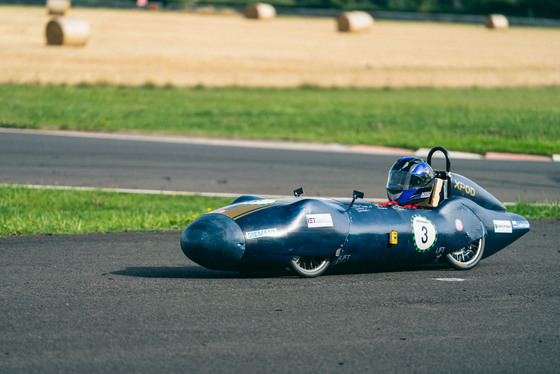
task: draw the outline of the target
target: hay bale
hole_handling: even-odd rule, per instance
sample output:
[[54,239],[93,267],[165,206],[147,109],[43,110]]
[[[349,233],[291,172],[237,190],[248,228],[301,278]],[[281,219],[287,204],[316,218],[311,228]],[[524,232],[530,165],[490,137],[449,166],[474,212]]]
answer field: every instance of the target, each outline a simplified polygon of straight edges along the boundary
[[69,12],[71,4],[71,0],[47,0],[46,4],[49,16],[50,15],[61,15],[61,16],[65,15]]
[[344,12],[339,14],[337,18],[337,26],[339,32],[362,32],[367,31],[373,26],[374,22],[372,16],[368,13],[361,11],[353,11],[351,12]]
[[272,5],[263,3],[259,3],[255,4],[250,4],[244,7],[243,13],[246,18],[264,20],[271,19],[275,18],[276,14],[275,8]]
[[488,16],[487,17],[485,21],[485,26],[490,29],[506,29],[509,27],[509,23],[507,19],[504,15],[498,14],[492,14]]
[[77,17],[56,17],[49,21],[46,27],[46,32],[47,44],[52,45],[82,46],[86,44],[89,38],[90,28],[88,23],[84,19]]

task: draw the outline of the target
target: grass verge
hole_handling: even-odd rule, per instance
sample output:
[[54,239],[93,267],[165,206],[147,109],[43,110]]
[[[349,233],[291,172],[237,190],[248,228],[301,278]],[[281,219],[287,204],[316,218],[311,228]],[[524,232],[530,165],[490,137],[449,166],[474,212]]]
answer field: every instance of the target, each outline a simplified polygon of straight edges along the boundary
[[171,195],[149,195],[120,193],[97,191],[53,190],[31,189],[19,186],[0,186],[0,237],[14,235],[57,234],[75,234],[96,233],[182,230],[199,215],[230,203],[233,199],[197,196]]
[[560,203],[540,204],[534,204],[523,202],[519,202],[515,204],[507,207],[507,211],[521,215],[530,220],[556,219],[560,218]]
[[443,146],[451,150],[482,153],[490,151],[548,155],[560,154],[560,88],[494,89],[377,89],[325,89],[310,87],[295,89],[191,88],[157,87],[149,84],[143,87],[118,87],[99,84],[75,86],[0,85],[0,127],[94,131],[154,132],[189,135],[255,139],[275,139],[297,141],[332,142],[346,144],[367,144],[411,148]]
[[[182,230],[198,216],[207,212],[229,204],[233,198],[174,195],[153,195],[118,193],[113,192],[40,189],[32,189],[20,186],[0,186],[0,237],[17,235],[58,234],[75,234],[121,232],[158,231]],[[529,219],[560,218],[560,208],[558,204],[540,205],[525,203],[519,203],[508,208],[508,210],[522,215]]]

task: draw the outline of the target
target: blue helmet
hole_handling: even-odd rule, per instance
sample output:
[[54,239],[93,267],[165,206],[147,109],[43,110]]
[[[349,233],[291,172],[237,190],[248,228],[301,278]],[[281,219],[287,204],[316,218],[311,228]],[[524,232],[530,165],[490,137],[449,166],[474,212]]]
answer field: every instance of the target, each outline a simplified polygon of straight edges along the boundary
[[416,157],[405,157],[398,160],[391,168],[389,174],[386,188],[388,197],[390,201],[396,201],[398,205],[415,204],[430,197],[432,186],[434,179],[434,172],[430,165],[421,159]]

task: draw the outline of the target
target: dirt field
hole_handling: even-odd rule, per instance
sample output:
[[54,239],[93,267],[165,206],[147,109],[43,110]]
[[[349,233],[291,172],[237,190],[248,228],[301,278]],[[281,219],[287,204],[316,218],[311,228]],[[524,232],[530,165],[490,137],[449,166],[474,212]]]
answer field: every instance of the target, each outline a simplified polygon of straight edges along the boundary
[[44,8],[0,6],[0,83],[54,83],[107,82],[119,84],[157,84],[223,86],[296,86],[304,84],[323,86],[383,87],[420,86],[447,87],[543,86],[560,85],[560,29],[511,28],[505,31],[490,31],[481,26],[421,23],[377,22],[371,32],[360,34],[336,33],[335,19],[295,18],[280,17],[270,21],[247,20],[240,15],[204,15],[180,12],[153,12],[141,10],[112,10],[73,8],[70,15],[84,18],[91,26],[90,40],[85,47],[59,47],[46,45],[45,28],[50,18]]

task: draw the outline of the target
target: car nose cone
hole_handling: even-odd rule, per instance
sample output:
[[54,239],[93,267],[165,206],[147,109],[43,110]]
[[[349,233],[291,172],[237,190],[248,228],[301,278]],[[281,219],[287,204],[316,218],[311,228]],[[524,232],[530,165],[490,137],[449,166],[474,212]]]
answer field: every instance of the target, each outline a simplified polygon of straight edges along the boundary
[[181,249],[187,257],[198,264],[210,269],[219,270],[230,270],[234,268],[242,257],[245,251],[245,240],[243,232],[237,223],[230,218],[220,214],[207,214],[198,218],[185,229],[181,237]]

